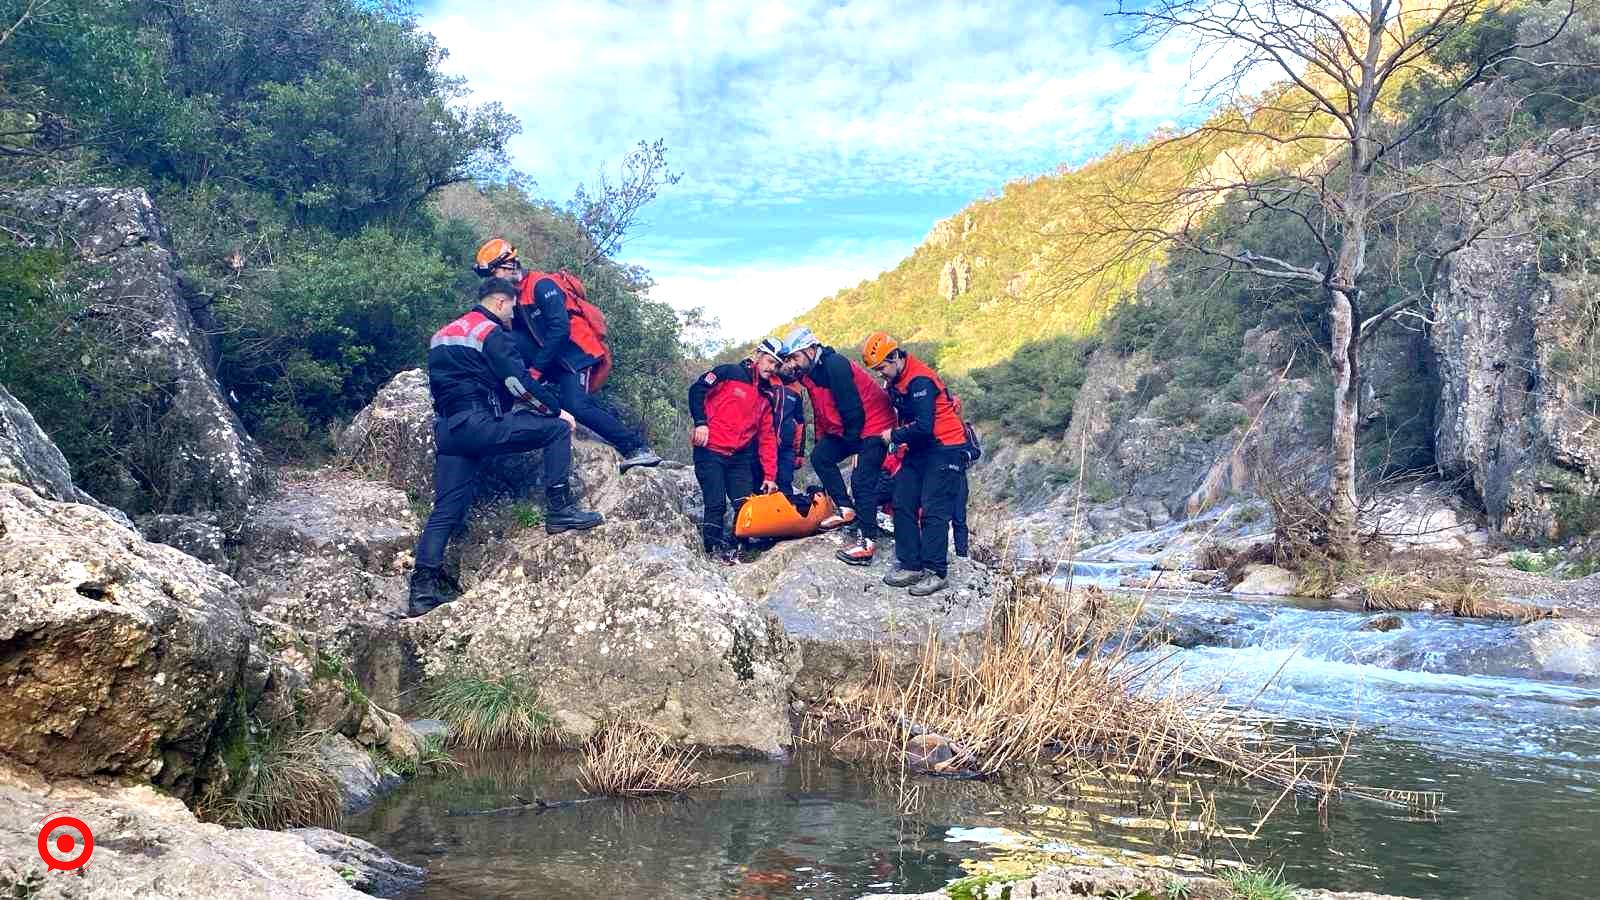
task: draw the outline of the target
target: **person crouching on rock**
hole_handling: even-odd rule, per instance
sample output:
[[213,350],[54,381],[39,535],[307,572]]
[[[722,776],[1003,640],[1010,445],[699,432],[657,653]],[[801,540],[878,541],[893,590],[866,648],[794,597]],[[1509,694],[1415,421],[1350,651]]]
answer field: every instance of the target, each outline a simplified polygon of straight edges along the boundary
[[619,472],[624,474],[633,467],[655,467],[663,461],[640,436],[599,400],[598,389],[610,372],[611,356],[606,341],[604,316],[585,299],[581,282],[570,274],[525,271],[514,247],[503,238],[493,238],[479,247],[473,271],[481,276],[511,279],[519,288],[510,333],[534,377],[558,389],[563,407],[581,424],[620,452]]
[[775,491],[777,444],[769,379],[779,360],[768,350],[758,350],[741,363],[719,365],[695,380],[688,390],[688,404],[694,424],[692,436],[694,471],[703,494],[702,544],[707,554],[728,564],[737,562],[737,546],[724,534],[724,517],[727,500],[733,502],[735,519],[745,498],[751,495],[754,473],[752,459],[759,465],[762,492]]
[[444,594],[443,559],[448,540],[465,519],[474,496],[479,468],[486,457],[542,449],[548,508],[544,519],[547,534],[592,528],[602,523],[600,514],[578,509],[569,492],[573,415],[562,410],[557,390],[531,377],[507,330],[519,288],[507,279],[487,279],[480,285],[478,306],[435,332],[426,359],[435,418],[434,506],[418,542],[409,593],[410,617],[422,615],[450,599]]
[[[878,535],[874,501],[879,496],[882,466],[888,448],[878,435],[895,424],[894,412],[884,389],[859,365],[821,343],[803,326],[786,335],[784,368],[788,377],[795,378],[809,392],[817,441],[812,450],[812,468],[838,510],[819,524],[824,530],[855,524],[857,538],[835,555],[852,565],[871,565]],[[852,456],[856,457],[849,491],[845,486],[839,465]],[[856,514],[859,502],[862,514]]]
[[902,350],[888,334],[879,331],[868,337],[862,352],[863,361],[885,380],[900,424],[880,434],[887,444],[905,444],[906,452],[894,481],[893,520],[897,565],[883,580],[886,585],[908,588],[913,596],[929,596],[947,587],[947,557],[949,530],[961,492],[968,457],[966,428],[944,383],[929,366]]

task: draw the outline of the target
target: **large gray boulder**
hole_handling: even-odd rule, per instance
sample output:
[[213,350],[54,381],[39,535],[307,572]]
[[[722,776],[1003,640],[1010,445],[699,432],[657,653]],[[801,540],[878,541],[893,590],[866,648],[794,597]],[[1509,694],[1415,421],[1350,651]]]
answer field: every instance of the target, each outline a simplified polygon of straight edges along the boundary
[[[1441,385],[1436,420],[1437,462],[1444,478],[1466,477],[1480,497],[1493,529],[1513,538],[1535,540],[1569,537],[1600,518],[1600,432],[1590,407],[1583,368],[1597,288],[1593,277],[1553,273],[1541,258],[1540,229],[1527,217],[1507,227],[1514,237],[1481,240],[1452,257],[1429,331]],[[1540,215],[1568,215],[1591,222],[1600,208],[1600,188],[1575,183],[1549,198]],[[1512,169],[1537,165],[1537,158],[1505,163]]]
[[231,573],[241,585],[244,603],[267,618],[285,624],[300,639],[347,663],[372,699],[385,706],[398,705],[405,661],[393,623],[406,612],[408,573],[420,523],[406,494],[383,482],[366,479],[347,470],[325,468],[313,470],[281,470],[275,473],[273,493],[250,508],[238,533]]
[[73,483],[69,464],[59,449],[40,427],[28,409],[0,384],[0,483],[9,482],[25,485],[47,499],[88,504],[106,513],[123,525],[132,524],[122,512],[99,502]]
[[[365,898],[340,873],[348,868],[352,881],[381,872],[415,875],[416,870],[366,853],[357,865],[324,836],[232,828],[200,823],[180,801],[148,786],[100,786],[70,779],[43,780],[38,773],[0,761],[0,870],[16,878],[36,878],[44,889],[33,896],[78,900],[153,897],[202,900],[229,898]],[[37,831],[48,818],[64,812],[85,821],[96,842],[90,863],[69,874],[47,872],[37,850]]]
[[219,571],[173,548],[149,542],[94,507],[48,500],[21,484],[0,484],[0,751],[49,775],[136,774],[187,797],[206,761],[219,721],[237,698],[261,693],[264,668],[249,662],[254,629],[238,599],[238,585]]
[[741,595],[729,582],[725,569],[700,555],[693,523],[680,510],[684,470],[637,470],[619,477],[611,450],[582,441],[575,447],[575,473],[583,486],[582,503],[605,514],[607,522],[593,531],[549,536],[539,527],[512,527],[483,547],[475,570],[462,573],[471,586],[463,598],[405,626],[428,677],[447,677],[454,672],[523,677],[537,685],[561,732],[569,739],[585,738],[606,716],[624,716],[654,725],[679,742],[729,752],[777,753],[790,743],[787,697],[800,661],[798,650],[760,600]]
[[130,511],[190,512],[198,510],[234,511],[244,507],[258,478],[259,453],[225,400],[209,363],[207,337],[196,327],[177,272],[174,254],[152,201],[142,188],[52,188],[16,192],[0,199],[25,245],[60,247],[73,259],[74,289],[83,292],[88,303],[112,313],[83,316],[71,324],[85,329],[105,352],[106,380],[119,384],[147,386],[149,390],[127,391],[118,405],[99,411],[116,432],[112,436],[140,466],[123,465],[101,490],[101,500]]

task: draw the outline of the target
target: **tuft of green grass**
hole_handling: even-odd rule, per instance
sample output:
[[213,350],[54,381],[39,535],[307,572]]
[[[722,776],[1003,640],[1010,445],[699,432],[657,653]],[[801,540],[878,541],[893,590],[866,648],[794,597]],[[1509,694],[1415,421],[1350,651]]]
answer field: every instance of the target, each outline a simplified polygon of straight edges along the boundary
[[1512,568],[1526,573],[1542,573],[1548,571],[1553,565],[1553,561],[1547,555],[1523,551],[1519,551],[1510,558],[1509,563]]
[[540,700],[536,687],[526,680],[515,676],[496,678],[459,675],[444,678],[432,688],[423,707],[426,716],[444,721],[449,728],[451,744],[472,749],[516,748],[523,749],[535,747],[548,737],[550,718]]
[[342,811],[343,798],[339,783],[318,750],[325,732],[310,731],[288,736],[268,734],[264,739],[249,741],[248,758],[238,770],[224,793],[213,793],[201,802],[207,818],[224,825],[275,830],[305,826],[337,827]]
[[1281,869],[1274,871],[1255,869],[1247,869],[1224,872],[1220,878],[1230,889],[1238,900],[1295,900],[1297,886],[1284,880]]
[[544,525],[544,509],[532,503],[520,503],[512,507],[512,515],[519,526],[523,528],[534,528]]
[[463,768],[462,764],[451,755],[446,748],[446,739],[439,735],[429,735],[419,743],[419,754],[416,766],[419,772],[434,774]]

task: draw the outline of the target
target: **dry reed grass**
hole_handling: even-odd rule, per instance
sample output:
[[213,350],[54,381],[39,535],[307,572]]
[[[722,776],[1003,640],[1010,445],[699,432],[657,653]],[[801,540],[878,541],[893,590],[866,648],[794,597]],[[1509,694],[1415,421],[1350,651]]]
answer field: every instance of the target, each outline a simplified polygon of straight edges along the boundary
[[1435,570],[1409,571],[1384,570],[1370,575],[1363,582],[1360,594],[1365,609],[1385,611],[1432,611],[1461,617],[1502,619],[1524,622],[1556,616],[1555,610],[1493,597],[1488,580],[1465,571],[1443,572]]
[[[961,755],[969,772],[988,776],[1023,764],[1066,763],[1116,770],[1147,778],[1166,777],[1196,767],[1280,788],[1280,801],[1291,793],[1323,802],[1352,790],[1337,779],[1348,745],[1331,755],[1306,755],[1291,741],[1277,737],[1241,710],[1226,708],[1217,693],[1181,688],[1166,657],[1141,656],[1131,627],[1110,635],[1080,612],[1080,601],[1035,579],[1014,576],[998,579],[995,614],[987,631],[972,645],[944,643],[930,633],[917,672],[906,682],[896,682],[883,665],[862,689],[836,701],[828,712],[844,729],[839,745],[853,745],[883,768],[906,772],[908,740],[936,733]],[[1437,802],[1433,795],[1399,793],[1373,798],[1388,801],[1402,795],[1422,806]]]
[[639,797],[677,794],[731,779],[738,776],[709,777],[694,769],[701,752],[672,749],[664,735],[642,724],[620,721],[605,723],[585,745],[578,782],[581,789],[588,794],[622,797]]

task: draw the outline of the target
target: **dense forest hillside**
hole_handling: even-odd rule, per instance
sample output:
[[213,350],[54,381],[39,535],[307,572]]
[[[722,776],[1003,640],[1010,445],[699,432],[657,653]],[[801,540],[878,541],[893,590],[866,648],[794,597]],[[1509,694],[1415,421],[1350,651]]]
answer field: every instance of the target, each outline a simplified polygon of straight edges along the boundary
[[[631,209],[602,184],[562,204],[534,195],[508,164],[505,146],[521,124],[497,104],[471,104],[462,83],[441,73],[444,51],[400,6],[351,0],[178,4],[146,0],[0,0],[0,200],[0,363],[0,381],[37,414],[91,493],[125,497],[128,476],[138,482],[139,507],[164,508],[179,489],[153,471],[172,383],[129,378],[106,361],[96,324],[122,312],[90,287],[114,275],[68,252],[76,240],[36,213],[51,191],[99,186],[146,190],[159,217],[158,244],[172,248],[187,310],[208,344],[207,366],[226,388],[245,427],[271,454],[300,456],[326,448],[330,432],[363,406],[393,373],[420,363],[428,334],[467,300],[472,250],[493,230],[511,235],[533,265],[569,265],[586,278],[609,317],[621,360],[612,391],[659,429],[672,419],[681,389],[679,326],[672,309],[644,298],[648,274],[610,261]],[[650,195],[666,173],[662,146],[637,147],[648,183],[628,203]]]

